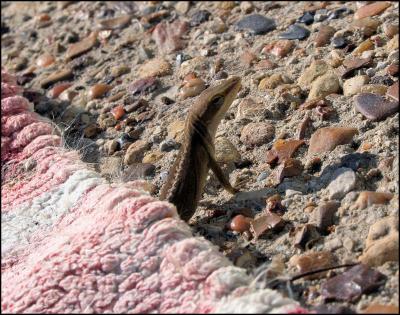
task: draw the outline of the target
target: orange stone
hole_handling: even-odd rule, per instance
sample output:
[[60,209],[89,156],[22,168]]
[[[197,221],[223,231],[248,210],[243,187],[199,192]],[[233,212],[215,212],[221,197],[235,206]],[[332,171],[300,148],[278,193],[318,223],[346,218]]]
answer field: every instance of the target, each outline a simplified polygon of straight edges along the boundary
[[357,20],[362,18],[367,17],[378,15],[384,11],[389,7],[392,5],[388,2],[384,2],[378,1],[380,2],[374,2],[374,3],[363,6],[356,11],[353,17]]
[[37,19],[38,21],[43,22],[47,22],[51,20],[51,17],[47,14],[42,14],[38,16]]
[[112,87],[106,84],[99,83],[101,84],[96,84],[90,88],[89,93],[88,92],[89,99],[94,99],[102,97],[103,95],[112,89]]
[[49,54],[43,54],[38,58],[36,63],[38,67],[47,67],[54,63],[55,61],[55,57]]
[[242,233],[249,230],[250,226],[250,222],[252,219],[239,214],[232,219],[230,223],[230,229],[234,231]]
[[374,304],[370,304],[367,308],[362,311],[363,314],[399,314],[399,307],[391,304],[390,305]]
[[49,94],[53,99],[58,97],[63,91],[67,89],[71,86],[72,86],[72,83],[60,83],[52,88]]
[[360,147],[359,151],[362,152],[370,150],[372,148],[372,144],[367,142],[366,142],[364,143],[360,146]]
[[116,120],[119,120],[125,113],[125,111],[122,105],[117,105],[119,106],[114,107],[111,111],[112,114]]
[[362,191],[359,195],[355,203],[354,208],[359,209],[364,209],[371,205],[376,204],[386,204],[393,198],[393,194],[389,193],[378,192],[370,191]]
[[334,150],[336,146],[350,143],[353,139],[354,135],[358,133],[357,128],[337,127],[324,127],[326,128],[321,128],[315,131],[311,137],[310,142],[308,153],[310,155],[319,153],[328,152]]
[[66,53],[66,59],[68,60],[78,56],[90,50],[97,42],[97,37],[98,33],[97,31],[92,33],[87,37],[80,41],[69,46]]
[[285,160],[289,158],[291,158],[294,153],[304,142],[303,140],[290,139],[286,140],[282,139],[278,139],[273,145],[272,149],[268,151],[267,150],[266,158],[266,162],[270,164],[275,162],[277,160],[278,164]]

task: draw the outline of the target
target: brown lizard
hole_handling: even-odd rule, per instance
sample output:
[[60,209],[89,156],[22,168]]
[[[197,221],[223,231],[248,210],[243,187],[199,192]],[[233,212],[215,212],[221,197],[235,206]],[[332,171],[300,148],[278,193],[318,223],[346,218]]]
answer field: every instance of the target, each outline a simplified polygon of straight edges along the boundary
[[202,195],[206,180],[207,175],[210,168],[227,191],[233,194],[238,192],[237,188],[232,187],[227,178],[216,161],[214,154],[214,138],[219,124],[232,103],[241,87],[240,77],[231,77],[214,86],[207,89],[200,94],[196,102],[189,111],[185,124],[183,143],[173,165],[170,169],[167,179],[160,192],[160,199],[169,201],[175,205],[181,218],[186,221],[190,219],[196,210],[197,204]]

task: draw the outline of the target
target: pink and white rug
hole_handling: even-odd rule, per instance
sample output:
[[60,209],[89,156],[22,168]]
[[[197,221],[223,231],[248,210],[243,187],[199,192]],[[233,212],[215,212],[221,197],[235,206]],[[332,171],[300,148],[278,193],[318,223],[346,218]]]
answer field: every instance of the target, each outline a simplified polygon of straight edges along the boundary
[[15,77],[2,71],[1,78],[1,159],[2,169],[1,210],[2,214],[1,227],[2,280],[1,284],[2,312],[9,313],[201,313],[305,313],[298,303],[270,289],[257,289],[252,284],[254,279],[243,269],[235,267],[208,241],[200,237],[194,237],[188,225],[180,220],[173,205],[150,196],[143,181],[137,181],[120,184],[110,184],[81,161],[77,152],[63,149],[62,140],[56,133],[53,124],[34,113],[31,103],[21,96],[22,88],[17,85]]

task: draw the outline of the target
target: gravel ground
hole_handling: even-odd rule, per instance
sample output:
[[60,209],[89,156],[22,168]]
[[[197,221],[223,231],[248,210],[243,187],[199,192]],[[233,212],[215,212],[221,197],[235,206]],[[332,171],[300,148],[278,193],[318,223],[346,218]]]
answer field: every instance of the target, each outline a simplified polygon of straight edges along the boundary
[[[2,67],[18,75],[18,81],[26,90],[23,95],[33,102],[36,112],[53,120],[60,130],[66,147],[80,150],[82,158],[111,182],[145,178],[151,184],[156,197],[179,150],[184,120],[190,107],[202,90],[231,75],[242,77],[242,89],[218,128],[216,143],[217,158],[233,183],[240,183],[241,192],[233,197],[224,191],[211,173],[197,212],[190,222],[194,231],[210,240],[237,265],[255,274],[264,269],[265,281],[289,276],[310,270],[361,261],[365,267],[356,285],[347,283],[358,268],[333,270],[293,282],[289,291],[285,285],[277,288],[308,307],[335,313],[348,312],[398,311],[398,58],[398,2],[392,2],[197,2],[2,2]],[[347,293],[340,290],[345,284],[352,288]],[[345,271],[351,275],[340,278]]]

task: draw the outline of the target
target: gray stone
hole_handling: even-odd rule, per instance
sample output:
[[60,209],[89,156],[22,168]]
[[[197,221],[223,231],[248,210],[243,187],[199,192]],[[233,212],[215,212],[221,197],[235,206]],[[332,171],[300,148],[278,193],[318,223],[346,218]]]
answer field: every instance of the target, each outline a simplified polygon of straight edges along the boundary
[[249,30],[255,34],[258,35],[267,33],[275,29],[276,27],[275,21],[262,15],[258,14],[253,14],[244,17],[236,23],[236,27],[240,30],[245,30],[245,29]]
[[353,170],[349,168],[338,168],[333,174],[333,179],[327,188],[329,192],[329,196],[331,200],[334,199],[339,199],[343,198],[346,194],[355,188],[356,180],[356,176]]
[[168,139],[163,141],[160,143],[160,151],[163,152],[168,152],[179,148],[180,145],[174,140],[172,139]]
[[281,33],[279,36],[279,38],[284,39],[294,40],[295,39],[299,39],[301,40],[306,38],[310,35],[310,31],[307,29],[299,25],[295,24],[291,25],[290,25],[287,31],[288,32]]

